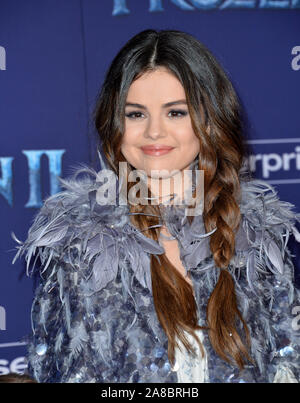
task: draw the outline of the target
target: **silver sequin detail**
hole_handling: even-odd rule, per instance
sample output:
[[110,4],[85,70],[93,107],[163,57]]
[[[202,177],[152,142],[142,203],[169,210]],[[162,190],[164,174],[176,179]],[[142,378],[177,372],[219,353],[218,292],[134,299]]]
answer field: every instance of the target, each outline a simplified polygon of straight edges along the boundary
[[150,366],[150,370],[154,372],[155,372],[159,369],[157,365],[154,363],[153,362]]
[[47,349],[47,345],[45,344],[38,344],[36,348],[36,353],[40,356],[44,355],[46,353]]
[[293,355],[295,351],[292,347],[288,346],[285,347],[279,350],[279,355],[283,357],[290,356],[292,356]]
[[77,373],[79,374],[76,374],[75,379],[76,384],[78,381],[79,383],[82,377],[81,374]]
[[165,351],[162,347],[157,347],[159,348],[155,348],[154,353],[154,354],[156,358],[161,358],[163,355]]

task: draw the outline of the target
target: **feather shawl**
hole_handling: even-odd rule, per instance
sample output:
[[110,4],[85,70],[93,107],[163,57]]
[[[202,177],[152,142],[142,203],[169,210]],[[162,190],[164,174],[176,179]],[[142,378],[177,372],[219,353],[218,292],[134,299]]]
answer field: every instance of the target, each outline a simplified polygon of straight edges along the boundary
[[[171,368],[167,355],[167,338],[156,316],[152,294],[150,259],[151,253],[158,258],[164,251],[161,244],[147,237],[130,223],[128,204],[102,205],[97,204],[97,191],[101,185],[97,180],[97,174],[91,167],[83,166],[67,179],[60,179],[64,190],[46,199],[34,218],[26,240],[22,242],[12,233],[13,238],[19,244],[13,261],[25,254],[27,275],[39,272],[40,280],[32,306],[32,334],[28,336],[28,371],[40,382],[177,382],[177,373]],[[239,308],[251,332],[251,353],[256,361],[241,372],[236,367],[221,360],[212,349],[207,333],[204,338],[204,345],[209,357],[209,382],[275,382],[287,375],[292,379],[299,380],[300,332],[299,318],[300,306],[299,290],[294,286],[294,269],[287,243],[292,233],[299,242],[300,236],[295,226],[300,219],[292,204],[279,200],[276,190],[264,181],[252,179],[241,183],[242,195],[240,206],[243,220],[236,234],[235,253],[228,268],[235,282]],[[180,256],[186,270],[191,273],[199,315],[199,325],[205,325],[206,308],[208,299],[217,282],[220,270],[215,265],[209,246],[210,233],[205,233],[202,216],[195,217],[191,227],[186,219],[184,208],[166,208],[163,218],[172,236],[178,240]],[[37,260],[40,267],[35,271]],[[79,179],[81,173],[88,174]]]

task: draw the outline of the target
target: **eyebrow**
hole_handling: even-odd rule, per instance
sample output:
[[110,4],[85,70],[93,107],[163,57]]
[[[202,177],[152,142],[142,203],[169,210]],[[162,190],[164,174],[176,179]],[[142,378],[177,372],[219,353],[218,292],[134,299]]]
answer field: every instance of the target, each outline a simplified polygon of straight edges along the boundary
[[[186,100],[182,99],[184,100],[180,100],[169,102],[165,104],[163,104],[163,108],[166,108],[174,105],[183,104],[187,104]],[[145,106],[137,103],[132,103],[128,102],[124,105],[126,106],[130,106],[138,108],[145,110],[148,109]]]

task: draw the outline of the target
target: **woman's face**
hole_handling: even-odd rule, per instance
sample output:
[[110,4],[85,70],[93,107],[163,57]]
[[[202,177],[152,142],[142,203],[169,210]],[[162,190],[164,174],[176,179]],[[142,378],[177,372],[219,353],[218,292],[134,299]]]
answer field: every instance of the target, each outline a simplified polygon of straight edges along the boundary
[[[199,152],[199,140],[193,132],[184,89],[179,80],[166,69],[161,67],[155,71],[145,73],[131,84],[127,97],[125,111],[125,132],[122,141],[121,150],[124,157],[135,169],[144,171],[148,177],[157,178],[165,178],[173,176],[172,170],[187,170]],[[173,147],[167,152],[147,152],[142,148],[146,146],[156,146]],[[162,172],[151,175],[151,170],[168,170],[171,175]],[[165,105],[173,102],[177,104],[171,105]]]

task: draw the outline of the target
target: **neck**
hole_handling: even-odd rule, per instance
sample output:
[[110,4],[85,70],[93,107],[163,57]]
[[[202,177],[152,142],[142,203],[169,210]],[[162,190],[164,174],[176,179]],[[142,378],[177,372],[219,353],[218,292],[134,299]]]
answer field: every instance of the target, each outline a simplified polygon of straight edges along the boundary
[[[182,170],[176,170],[175,174],[169,176],[165,178],[158,178],[148,177],[145,179],[147,186],[150,190],[152,197],[151,204],[184,205],[186,201],[192,199],[192,190],[196,185],[198,189],[198,186],[201,181],[198,180],[200,176],[198,170],[196,174],[196,179],[192,179],[192,173],[198,166],[198,159],[196,158],[188,167]],[[203,189],[201,187],[197,192],[201,191]]]
[[150,190],[151,194],[153,198],[153,204],[172,204],[181,205],[186,198],[185,196],[188,190],[192,188],[192,183],[191,179],[188,175],[184,175],[183,171],[178,171],[176,174],[166,178],[147,178],[147,185]]

